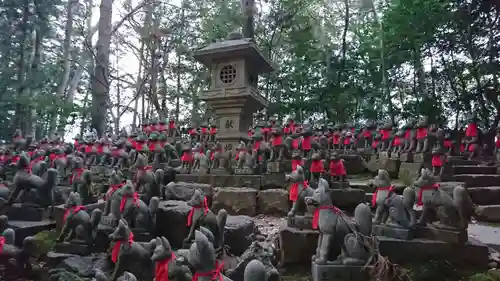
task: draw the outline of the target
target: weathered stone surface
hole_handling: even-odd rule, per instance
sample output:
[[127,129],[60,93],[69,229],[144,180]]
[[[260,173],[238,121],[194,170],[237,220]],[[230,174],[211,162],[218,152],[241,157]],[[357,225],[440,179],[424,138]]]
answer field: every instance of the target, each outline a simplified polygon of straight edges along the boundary
[[337,189],[331,190],[332,204],[340,208],[344,208],[349,209],[354,208],[360,203],[365,202],[365,191],[362,189],[350,188],[345,189]]
[[[273,173],[275,174],[268,174],[262,175],[261,180],[261,190],[270,189],[274,189],[281,188],[285,189],[288,187],[288,183],[285,179],[285,177],[283,173],[279,174],[277,173]],[[288,173],[291,171],[291,168],[290,170],[285,173]]]
[[401,161],[398,159],[393,159],[386,157],[379,156],[379,158],[375,160],[370,160],[367,165],[369,170],[373,173],[376,173],[379,169],[383,169],[387,171],[388,171],[389,175],[394,178],[397,177],[400,169]]
[[283,264],[294,264],[298,263],[307,264],[311,262],[311,258],[315,253],[319,232],[315,230],[301,230],[281,225],[279,229],[279,243],[281,250],[281,259],[280,259]]
[[32,222],[47,220],[50,218],[50,213],[48,208],[40,208],[30,207],[20,204],[16,203],[11,206],[7,208],[7,212],[6,214],[10,220],[34,221]]
[[261,190],[258,194],[257,201],[257,205],[258,213],[263,214],[283,215],[287,213],[289,209],[289,198],[288,191],[283,189],[269,189],[267,190]]
[[488,222],[500,222],[500,205],[484,205],[482,206],[477,206],[475,210],[476,212],[476,216],[478,220]]
[[411,163],[413,162],[413,153],[411,152],[407,153],[401,153],[400,155],[400,159],[402,162]]
[[226,276],[233,280],[244,280],[244,271],[246,267],[251,261],[255,259],[260,261],[265,266],[268,278],[267,281],[278,281],[282,280],[278,272],[272,263],[276,260],[274,246],[271,242],[266,241],[262,242],[258,241],[254,241],[245,251],[238,259],[237,265],[226,272]]
[[480,205],[494,205],[500,203],[500,186],[492,186],[488,187],[480,187],[468,188],[468,191],[471,198],[475,204]]
[[252,243],[251,234],[255,233],[256,226],[254,221],[251,217],[245,216],[228,216],[227,220],[224,234],[225,244],[229,246],[233,254],[237,256],[241,255],[250,245]]
[[427,162],[429,165],[432,159],[432,155],[429,153],[415,153],[414,156],[414,162],[419,163],[424,163],[424,166]]
[[409,229],[398,228],[385,225],[373,225],[372,228],[372,233],[377,236],[383,236],[396,239],[407,240],[413,239],[415,236],[415,232]]
[[458,244],[463,245],[468,239],[467,231],[463,230],[464,231],[459,231],[440,229],[430,225],[426,226],[420,226],[415,229],[415,238],[434,240],[442,241],[453,244]]
[[359,155],[355,154],[351,155],[347,154],[342,154],[344,155],[340,155],[340,158],[344,160],[344,165],[346,169],[347,174],[359,174],[367,171],[366,163],[364,159]]
[[[256,189],[260,189],[262,181],[262,176],[258,175],[234,175],[228,174],[206,175],[184,174],[179,174],[176,178],[178,181],[194,183],[199,183],[208,184],[212,186],[220,186],[243,187],[247,187]],[[281,175],[283,178],[285,176]]]
[[445,260],[457,265],[487,267],[488,261],[488,249],[485,245],[479,244],[474,241],[470,241],[463,245],[458,245],[441,241],[437,241],[421,239],[407,240],[409,241],[379,236],[379,250],[381,255],[386,256],[394,263],[422,262],[426,262],[430,260]]
[[183,201],[179,201],[170,200],[166,201],[161,201],[159,206],[159,210],[157,214],[157,218],[156,231],[159,236],[164,236],[170,243],[173,248],[181,248],[183,240],[187,235],[189,231],[188,227],[186,226],[187,222],[187,217],[189,212],[191,208]]
[[281,173],[281,174],[285,173],[289,173],[291,170],[291,162],[290,160],[286,160],[284,161],[268,162],[267,169],[268,172],[271,173]]
[[341,280],[344,281],[370,281],[369,273],[369,269],[363,266],[345,265],[333,265],[335,264],[318,265],[314,262],[312,262],[311,270],[312,280],[313,281]]
[[399,169],[398,178],[402,180],[407,178],[412,180],[416,180],[417,179],[419,174],[422,167],[421,163],[414,163],[402,162]]
[[[64,225],[63,220],[64,215],[66,212],[66,208],[62,205],[57,205],[59,206],[55,206],[54,210],[53,215],[56,225],[56,230],[58,234]],[[90,214],[94,209],[98,209],[103,210],[105,205],[105,201],[101,200],[97,203],[85,205],[85,211],[86,211]]]
[[467,165],[455,165],[454,167],[453,165],[453,170],[454,174],[496,174],[497,170],[498,169],[494,166],[487,166]]
[[454,181],[465,182],[468,187],[480,187],[493,186],[497,186],[500,181],[500,175],[495,174],[491,175],[477,174],[462,174],[458,175],[454,175],[453,178]]
[[236,215],[247,215],[252,216],[256,215],[257,197],[257,190],[252,188],[246,188],[225,187],[223,188],[216,188],[214,193],[212,206],[216,213],[219,209],[226,209],[229,214]]
[[[361,180],[357,180],[351,179],[353,180],[349,180],[349,182],[350,186],[354,189],[361,189],[368,193],[372,193],[375,191],[376,187],[371,184],[372,180],[371,179]],[[393,181],[392,183],[395,187],[397,193],[400,189],[401,191],[403,190],[405,186],[402,182],[398,181]]]
[[[169,201],[160,201],[159,211],[157,215],[157,220],[156,231],[158,236],[165,236],[169,241],[172,247],[176,249],[181,248],[183,240],[187,235],[190,229],[186,226],[187,218],[190,208],[185,201],[179,201],[169,200]],[[245,216],[228,216],[225,229],[225,242],[235,253],[239,251],[240,255],[252,241],[248,242],[249,236],[254,231],[255,223],[251,217]]]
[[471,160],[465,159],[464,157],[460,156],[448,156],[447,159],[447,161],[454,165],[468,165],[466,166],[473,165],[480,165],[481,163],[481,161]]
[[186,201],[190,200],[194,193],[195,189],[200,189],[207,198],[208,198],[210,202],[213,194],[213,187],[208,184],[199,183],[177,182],[170,182],[166,188],[165,194],[169,200],[175,200]]
[[78,256],[73,256],[68,258],[64,260],[59,264],[58,268],[74,273],[79,276],[85,278],[89,278],[93,277],[95,269],[102,270],[106,267],[107,259],[106,254],[98,254],[86,257]]
[[33,236],[42,231],[53,229],[55,226],[55,221],[50,220],[36,221],[28,221],[8,220],[8,227],[13,229],[15,232],[15,239],[16,237],[15,243],[17,246],[21,246],[24,239],[29,236]]
[[453,191],[456,187],[460,186],[466,189],[467,189],[467,185],[463,182],[460,182],[448,181],[446,182],[438,182],[440,189],[444,190],[445,192],[451,196],[453,196]]

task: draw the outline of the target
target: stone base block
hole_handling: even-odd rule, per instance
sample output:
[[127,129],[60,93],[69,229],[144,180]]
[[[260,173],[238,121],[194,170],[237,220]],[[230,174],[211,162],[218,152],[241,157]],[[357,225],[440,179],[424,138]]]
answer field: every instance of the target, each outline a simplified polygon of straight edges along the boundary
[[311,271],[312,281],[370,281],[369,272],[370,268],[363,265],[356,266],[352,265],[345,265],[331,264],[319,265],[312,261]]
[[365,192],[363,189],[351,188],[344,189],[335,189],[331,191],[332,203],[336,206],[340,208],[354,209],[359,203],[365,202]]
[[8,227],[13,229],[16,233],[15,238],[16,238],[15,243],[17,246],[21,246],[24,239],[29,236],[33,236],[42,231],[53,229],[55,226],[55,221],[50,220],[36,221],[30,221],[12,220],[11,221],[9,217]]
[[445,260],[458,266],[462,265],[469,267],[474,266],[487,268],[489,258],[488,247],[475,241],[469,241],[463,245],[448,243],[441,241],[421,239],[403,240],[379,236],[379,251],[382,256],[387,256],[391,262],[401,264],[412,262],[427,262],[430,260]]
[[350,187],[349,182],[345,181],[344,182],[336,181],[330,181],[329,184],[331,189],[346,189]]
[[311,261],[311,257],[315,254],[319,232],[315,230],[302,230],[282,225],[281,224],[279,231],[279,240],[281,259],[282,265],[291,264],[309,264]]
[[467,230],[453,230],[438,228],[429,224],[428,226],[417,227],[415,231],[416,235],[416,238],[418,238],[441,241],[454,244],[459,244],[461,245],[467,242],[468,238]]
[[245,215],[252,216],[256,215],[257,207],[257,195],[258,191],[254,188],[240,187],[222,187],[218,188],[215,188],[214,193],[212,204],[212,210],[216,213],[221,209],[225,209],[229,214],[234,215]]
[[278,161],[274,162],[269,162],[267,165],[267,171],[270,173],[287,173],[291,172],[291,161]]
[[234,174],[237,175],[251,175],[253,174],[253,170],[252,169],[248,167],[243,167],[245,168],[235,168],[234,170]]
[[414,156],[414,162],[419,163],[428,163],[430,164],[432,159],[432,155],[429,153],[415,153]]
[[411,152],[405,152],[407,153],[402,153],[400,154],[400,158],[401,162],[412,163],[414,160],[414,154]]
[[[215,174],[212,170],[210,175],[202,175],[184,174],[180,174],[176,176],[176,180],[179,181],[193,183],[201,183],[208,184],[215,187],[251,187],[256,189],[260,189],[263,184],[263,180],[264,176],[258,175],[232,175],[225,172],[225,174]],[[265,175],[268,177],[269,175],[270,180],[277,181],[277,176],[280,180],[279,184],[285,187],[287,186],[284,175],[278,174]]]
[[391,159],[400,160],[400,153],[394,152],[392,152],[390,157]]
[[301,229],[312,230],[312,223],[313,217],[311,216],[300,216],[296,215],[296,216],[287,218],[287,226],[292,228]]
[[415,231],[408,229],[407,229],[392,227],[388,225],[373,225],[372,230],[373,235],[382,236],[398,239],[405,240],[409,240],[415,238]]
[[399,169],[398,178],[401,180],[406,181],[404,180],[409,179],[413,181],[417,179],[420,172],[421,167],[421,163],[414,163],[402,162]]
[[54,247],[54,252],[58,253],[67,254],[71,254],[85,256],[90,254],[91,252],[91,247],[83,241],[78,241],[80,242],[72,242],[56,243]]
[[45,208],[35,207],[17,203],[9,207],[6,214],[9,220],[30,221],[38,221],[49,220],[51,215],[49,209]]
[[289,195],[287,190],[283,189],[270,189],[266,190],[262,190],[258,193],[257,200],[257,208],[259,214],[278,215],[283,216],[281,215],[286,215],[289,209]]

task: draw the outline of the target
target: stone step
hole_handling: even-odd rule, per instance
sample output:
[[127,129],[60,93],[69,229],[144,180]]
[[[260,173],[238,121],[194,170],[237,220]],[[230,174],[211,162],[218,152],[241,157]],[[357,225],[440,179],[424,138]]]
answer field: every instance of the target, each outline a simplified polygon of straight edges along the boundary
[[453,168],[453,173],[456,174],[496,174],[498,169],[494,166],[487,166],[467,165],[454,165]]
[[482,164],[482,162],[477,160],[471,160],[465,159],[461,157],[449,157],[448,160],[452,165],[477,165]]
[[478,187],[497,186],[500,184],[500,175],[494,174],[461,174],[457,175],[453,175],[452,177],[454,181],[462,182],[466,182],[465,183],[468,188],[474,187]]
[[476,211],[476,218],[478,221],[487,222],[500,222],[500,205],[483,205],[481,206],[476,206],[475,213]]
[[500,204],[500,186],[490,186],[486,187],[478,187],[468,188],[468,191],[471,198],[475,204],[480,205],[493,205]]

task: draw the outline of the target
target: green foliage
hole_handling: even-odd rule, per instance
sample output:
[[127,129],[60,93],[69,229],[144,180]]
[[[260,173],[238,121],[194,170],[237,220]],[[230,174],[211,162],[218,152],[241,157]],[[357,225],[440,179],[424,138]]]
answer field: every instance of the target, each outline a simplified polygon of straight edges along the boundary
[[38,233],[34,236],[38,251],[38,256],[41,257],[45,256],[54,246],[57,238],[57,233],[54,231],[43,231]]

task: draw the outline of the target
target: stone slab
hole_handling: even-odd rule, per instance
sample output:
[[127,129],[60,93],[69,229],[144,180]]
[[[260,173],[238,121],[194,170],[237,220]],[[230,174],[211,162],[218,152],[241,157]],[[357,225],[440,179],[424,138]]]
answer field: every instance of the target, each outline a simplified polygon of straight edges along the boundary
[[319,232],[315,230],[302,230],[289,227],[285,225],[280,225],[279,232],[279,240],[281,260],[282,264],[309,264],[311,261],[311,257],[315,254]]
[[476,239],[487,245],[495,250],[500,251],[500,228],[497,226],[479,223],[470,223],[468,227],[469,240]]
[[346,189],[350,187],[349,182],[345,181],[344,182],[336,181],[330,181],[329,184],[330,188],[333,189]]
[[16,234],[16,242],[15,240],[16,245],[21,246],[24,239],[29,236],[33,236],[42,231],[53,229],[56,226],[55,221],[51,220],[37,221],[27,221],[11,220],[9,219],[8,223],[8,227],[14,230]]
[[29,207],[21,205],[16,203],[9,207],[6,214],[10,220],[29,221],[41,221],[50,219],[50,210],[45,208],[41,208]]
[[410,229],[406,229],[393,227],[386,225],[373,225],[372,228],[372,233],[377,236],[383,236],[398,239],[405,240],[409,240],[415,238],[415,231],[414,231]]
[[478,187],[497,186],[500,181],[500,175],[494,174],[461,174],[457,175],[453,175],[453,180],[456,181],[464,182],[466,183],[468,187]]
[[500,205],[484,205],[482,206],[476,206],[475,211],[478,221],[495,223],[500,222]]
[[421,163],[414,163],[402,162],[399,169],[398,178],[401,180],[412,179],[410,180],[414,181],[417,179],[420,172],[422,166]]
[[74,242],[56,243],[54,246],[54,252],[59,253],[67,254],[71,254],[85,256],[90,254],[91,253],[91,249],[90,245],[86,244],[82,241],[83,242],[77,242],[79,243]]
[[267,171],[270,173],[287,173],[291,172],[291,161],[287,161],[289,160],[285,161],[268,162],[267,167]]
[[[261,189],[262,179],[263,176],[259,175],[233,175],[229,174],[209,175],[180,174],[175,177],[179,181],[194,183],[201,183],[208,184],[215,187],[216,186],[225,187],[229,186],[234,187],[248,187],[253,188],[259,190]],[[284,175],[280,175],[283,179],[283,183],[285,184]]]
[[458,231],[438,228],[429,224],[428,226],[420,226],[415,229],[415,237],[418,238],[432,240],[436,240],[446,242],[452,244],[459,244],[461,245],[467,242],[468,238],[467,231]]
[[253,170],[251,168],[247,167],[243,168],[235,168],[234,170],[234,174],[237,175],[251,175],[253,174]]
[[482,187],[468,188],[468,191],[471,198],[475,204],[480,205],[494,205],[500,203],[500,186],[492,186],[488,187]]
[[365,267],[362,265],[358,266],[350,265],[345,265],[331,264],[319,265],[312,261],[311,269],[312,281],[369,281],[370,279],[369,273],[370,267]]
[[415,153],[414,156],[414,162],[419,163],[430,163],[432,159],[432,155],[429,153]]
[[365,202],[365,192],[363,189],[351,188],[345,189],[337,189],[331,190],[332,204],[340,208],[353,209],[360,203]]
[[445,260],[457,265],[469,266],[475,266],[487,268],[489,258],[488,247],[475,241],[469,241],[463,245],[459,245],[448,243],[441,241],[421,239],[403,240],[386,237],[378,237],[380,254],[389,258],[391,262],[401,264],[415,262],[427,262],[430,260]]
[[366,159],[370,159],[368,158],[363,158],[363,156],[358,153],[354,153],[356,154],[345,154],[339,155],[340,158],[344,160],[344,165],[346,169],[347,174],[350,175],[363,173],[367,171],[366,165],[365,163]]
[[400,154],[400,158],[401,162],[412,163],[413,163],[414,159],[414,154],[412,152],[408,152],[406,153],[402,153]]
[[312,230],[312,223],[313,217],[311,216],[297,216],[297,215],[293,217],[287,217],[287,226],[292,228],[301,229]]

